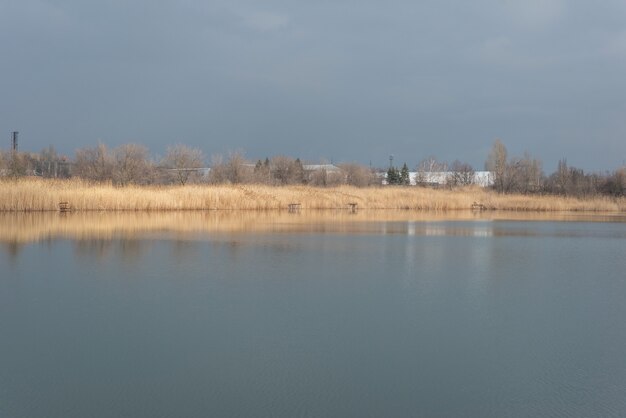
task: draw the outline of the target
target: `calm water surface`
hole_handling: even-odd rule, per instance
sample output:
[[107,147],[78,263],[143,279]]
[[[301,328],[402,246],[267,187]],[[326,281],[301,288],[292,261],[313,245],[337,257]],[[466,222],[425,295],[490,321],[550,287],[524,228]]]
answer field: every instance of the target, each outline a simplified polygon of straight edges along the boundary
[[209,221],[179,218],[169,228],[154,218],[142,230],[134,217],[124,229],[118,219],[41,219],[36,216],[0,220],[0,417],[420,417],[626,417],[626,222],[619,217],[608,222],[475,219],[389,220],[288,222],[256,219],[241,228],[184,227]]

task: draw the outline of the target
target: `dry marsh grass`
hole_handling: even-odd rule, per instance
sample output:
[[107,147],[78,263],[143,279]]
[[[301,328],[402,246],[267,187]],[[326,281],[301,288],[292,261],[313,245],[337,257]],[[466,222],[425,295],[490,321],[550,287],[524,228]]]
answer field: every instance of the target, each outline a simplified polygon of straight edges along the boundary
[[78,179],[66,180],[22,179],[15,181],[0,181],[0,211],[8,212],[25,211],[58,211],[60,202],[68,202],[73,211],[171,211],[194,210],[278,210],[287,209],[290,203],[300,203],[303,209],[345,209],[349,203],[357,203],[359,209],[392,209],[433,211],[468,210],[475,201],[489,210],[528,211],[574,211],[619,212],[626,211],[626,198],[614,199],[603,197],[580,199],[551,196],[502,195],[476,187],[457,190],[436,190],[413,187],[358,188],[347,186],[331,188],[319,188],[304,186],[275,187],[260,185],[227,185],[143,186],[116,187],[110,184],[92,183]]

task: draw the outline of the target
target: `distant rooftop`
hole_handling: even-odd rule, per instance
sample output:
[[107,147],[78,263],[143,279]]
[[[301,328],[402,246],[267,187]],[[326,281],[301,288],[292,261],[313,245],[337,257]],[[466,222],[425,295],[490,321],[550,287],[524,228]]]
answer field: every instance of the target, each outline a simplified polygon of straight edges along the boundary
[[322,170],[331,171],[340,171],[339,167],[336,166],[332,164],[304,164],[303,166],[304,170],[311,171],[318,171]]

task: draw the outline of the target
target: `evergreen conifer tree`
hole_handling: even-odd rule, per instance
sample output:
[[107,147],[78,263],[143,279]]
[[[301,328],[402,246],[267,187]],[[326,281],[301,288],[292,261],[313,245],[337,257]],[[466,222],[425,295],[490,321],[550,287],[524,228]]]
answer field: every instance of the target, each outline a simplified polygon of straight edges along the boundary
[[408,166],[405,162],[400,173],[399,184],[404,185],[410,185],[410,178]]
[[395,167],[391,166],[390,167],[387,172],[387,183],[390,185],[396,185],[400,184],[400,175],[398,171]]

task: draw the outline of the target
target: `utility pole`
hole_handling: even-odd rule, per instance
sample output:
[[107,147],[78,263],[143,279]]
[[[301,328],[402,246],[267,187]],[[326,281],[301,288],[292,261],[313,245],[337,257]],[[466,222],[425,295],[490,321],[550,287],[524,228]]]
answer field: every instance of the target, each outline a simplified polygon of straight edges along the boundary
[[13,153],[16,153],[18,149],[18,131],[13,131],[12,134],[12,149]]
[[389,157],[390,164],[389,167],[392,168],[393,166],[393,161],[394,157],[395,156],[391,155]]
[[20,169],[18,158],[18,132],[13,130],[12,135],[12,143],[10,163],[9,169],[11,177],[18,177]]

